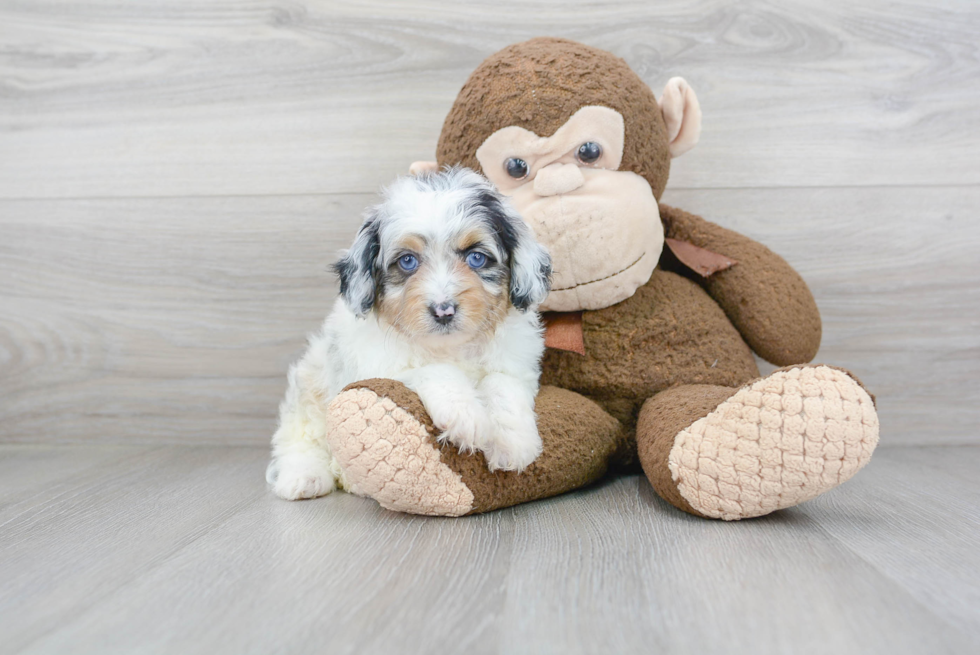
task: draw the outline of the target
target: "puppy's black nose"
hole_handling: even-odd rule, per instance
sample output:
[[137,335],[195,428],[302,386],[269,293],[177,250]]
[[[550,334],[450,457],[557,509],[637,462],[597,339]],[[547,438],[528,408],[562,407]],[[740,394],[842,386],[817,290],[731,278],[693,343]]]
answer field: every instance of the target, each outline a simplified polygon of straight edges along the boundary
[[431,304],[429,308],[432,315],[437,323],[444,326],[449,324],[455,319],[456,310],[458,306],[456,302],[444,302],[437,304]]

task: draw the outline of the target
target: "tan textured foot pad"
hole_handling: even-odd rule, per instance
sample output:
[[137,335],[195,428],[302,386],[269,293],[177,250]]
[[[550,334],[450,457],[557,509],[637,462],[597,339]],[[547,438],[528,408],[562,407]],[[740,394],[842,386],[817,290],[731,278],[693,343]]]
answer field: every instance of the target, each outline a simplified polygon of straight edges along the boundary
[[809,500],[849,479],[868,462],[878,441],[878,419],[872,399],[860,384],[844,372],[824,365],[780,370],[738,391],[709,414],[678,434],[669,455],[668,467],[679,491],[695,510],[709,517],[730,520],[759,516]]
[[366,388],[354,388],[341,393],[330,403],[328,410],[334,426],[328,439],[334,455],[344,472],[343,483],[351,493],[372,498],[387,509],[408,513],[445,516],[462,516],[473,509],[474,497],[459,475],[443,463],[425,425],[392,401]]

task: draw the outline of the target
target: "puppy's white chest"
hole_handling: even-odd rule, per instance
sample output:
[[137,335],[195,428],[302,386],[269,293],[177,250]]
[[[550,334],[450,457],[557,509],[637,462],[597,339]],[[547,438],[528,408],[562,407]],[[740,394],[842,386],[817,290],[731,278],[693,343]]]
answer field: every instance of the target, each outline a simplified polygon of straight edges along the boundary
[[486,369],[482,349],[480,351],[448,353],[443,356],[436,357],[421,355],[409,359],[409,368],[422,368],[430,365],[439,364],[450,365],[462,373],[475,384],[479,382],[486,374]]

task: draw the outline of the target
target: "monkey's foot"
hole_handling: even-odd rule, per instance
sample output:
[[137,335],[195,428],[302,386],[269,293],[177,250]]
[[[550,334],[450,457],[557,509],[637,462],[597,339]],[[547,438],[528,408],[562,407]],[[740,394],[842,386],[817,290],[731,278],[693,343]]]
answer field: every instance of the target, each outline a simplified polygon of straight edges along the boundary
[[421,416],[411,403],[397,404],[390,396],[397,398],[408,390],[396,382],[388,380],[370,380],[359,386],[349,387],[335,398],[328,407],[334,428],[328,438],[329,444],[344,473],[344,485],[354,494],[372,498],[384,507],[396,511],[428,515],[459,516],[472,511],[474,497],[460,476],[440,460],[440,447],[433,437],[434,429],[423,408]]
[[438,433],[418,396],[397,381],[373,378],[348,386],[327,407],[332,428],[326,440],[343,472],[342,483],[349,492],[374,499],[387,509],[415,514],[454,516],[483,512],[562,493],[599,479],[622,450],[624,437],[618,422],[592,402],[572,392],[552,387],[542,388],[536,400],[538,427],[544,446],[543,454],[521,473],[499,470],[491,472],[483,453],[461,454],[454,446],[437,442]]
[[675,506],[697,515],[730,520],[759,516],[809,500],[848,480],[869,461],[878,441],[878,421],[873,399],[858,381],[846,371],[826,366],[802,366],[779,370],[740,389],[695,385],[676,387],[649,399],[641,411],[637,433],[641,463],[658,493]]

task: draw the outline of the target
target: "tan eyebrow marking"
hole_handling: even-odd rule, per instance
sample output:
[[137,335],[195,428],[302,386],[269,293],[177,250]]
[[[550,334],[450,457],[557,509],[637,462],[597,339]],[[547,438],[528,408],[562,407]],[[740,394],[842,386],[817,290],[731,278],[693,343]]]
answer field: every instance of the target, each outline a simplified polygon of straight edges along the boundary
[[412,251],[416,253],[420,253],[425,249],[426,241],[421,235],[407,235],[398,242],[398,247]]
[[464,251],[482,242],[487,241],[490,235],[487,231],[480,229],[471,229],[461,234],[457,240],[457,250]]

